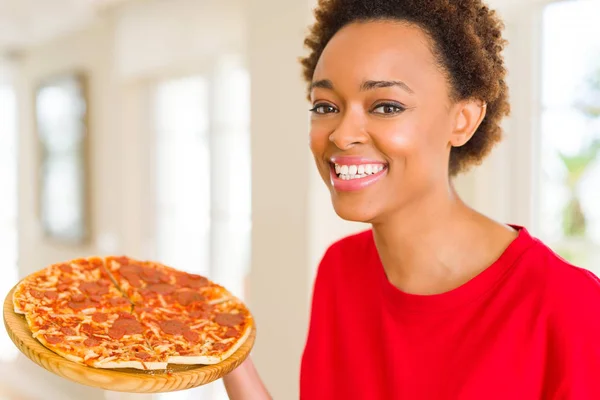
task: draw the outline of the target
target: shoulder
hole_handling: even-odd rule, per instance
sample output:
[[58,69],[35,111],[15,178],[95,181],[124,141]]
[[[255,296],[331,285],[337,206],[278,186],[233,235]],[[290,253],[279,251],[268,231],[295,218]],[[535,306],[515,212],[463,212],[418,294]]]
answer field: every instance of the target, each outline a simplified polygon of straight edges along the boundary
[[561,329],[571,327],[575,329],[580,329],[582,325],[600,335],[600,280],[593,272],[570,263],[561,257],[541,241],[534,238],[531,248],[523,256],[521,262],[526,264],[529,271],[529,285],[541,287],[549,307],[551,320],[560,325]]
[[322,264],[336,263],[341,261],[345,263],[349,262],[363,261],[367,258],[374,246],[372,230],[368,229],[345,237],[334,242],[328,247],[322,260]]
[[342,268],[346,270],[350,269],[354,266],[365,266],[369,264],[369,259],[374,250],[374,244],[372,230],[369,229],[347,236],[332,243],[326,250],[318,266],[317,278],[320,276],[328,276],[330,277]]

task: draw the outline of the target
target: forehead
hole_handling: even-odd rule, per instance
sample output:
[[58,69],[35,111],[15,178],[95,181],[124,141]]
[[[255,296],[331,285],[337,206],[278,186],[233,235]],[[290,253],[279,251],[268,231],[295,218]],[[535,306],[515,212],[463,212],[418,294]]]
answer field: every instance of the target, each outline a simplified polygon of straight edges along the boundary
[[360,85],[364,80],[375,79],[401,79],[417,88],[433,78],[431,74],[442,75],[437,68],[436,62],[431,50],[431,41],[421,28],[415,25],[402,22],[386,21],[367,22],[353,23],[343,28],[333,36],[323,51],[315,69],[313,80],[330,79],[336,87],[345,84]]

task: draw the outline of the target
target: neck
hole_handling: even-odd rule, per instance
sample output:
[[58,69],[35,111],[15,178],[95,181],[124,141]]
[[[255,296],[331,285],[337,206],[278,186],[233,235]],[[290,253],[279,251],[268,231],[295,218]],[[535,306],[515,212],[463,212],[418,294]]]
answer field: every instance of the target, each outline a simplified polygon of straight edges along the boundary
[[465,283],[491,264],[505,249],[515,236],[511,230],[490,220],[466,206],[450,185],[428,195],[385,217],[385,221],[373,223],[374,240],[381,260],[390,282],[400,289],[408,293],[423,294],[437,294],[451,290]]

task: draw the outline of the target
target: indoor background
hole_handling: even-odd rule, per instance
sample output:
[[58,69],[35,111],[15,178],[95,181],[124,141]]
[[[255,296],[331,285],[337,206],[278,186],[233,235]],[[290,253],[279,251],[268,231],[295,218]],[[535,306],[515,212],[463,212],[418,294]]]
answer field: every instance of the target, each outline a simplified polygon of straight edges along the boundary
[[[304,53],[302,42],[315,0],[0,0],[0,293],[4,296],[20,278],[51,263],[82,256],[116,254],[163,261],[179,268],[209,276],[246,300],[257,319],[258,337],[252,356],[274,399],[297,399],[299,363],[307,329],[312,281],[321,255],[332,240],[367,227],[338,220],[332,210],[327,192],[314,168],[308,148],[308,107],[297,58]],[[508,78],[513,113],[505,122],[506,138],[481,167],[457,180],[457,189],[471,206],[503,222],[523,225],[567,259],[598,274],[600,270],[600,23],[600,0],[545,1],[527,0],[493,0],[506,23]],[[193,390],[152,396],[105,392],[57,378],[18,353],[2,327],[0,338],[0,399],[41,400],[219,400],[227,399],[221,381]]]

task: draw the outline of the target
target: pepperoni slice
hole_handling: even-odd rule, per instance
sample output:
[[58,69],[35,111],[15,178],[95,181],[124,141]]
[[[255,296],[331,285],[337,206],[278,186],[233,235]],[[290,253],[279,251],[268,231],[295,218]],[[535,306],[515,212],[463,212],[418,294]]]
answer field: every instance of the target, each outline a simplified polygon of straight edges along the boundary
[[234,328],[228,328],[228,330],[224,333],[225,338],[233,338],[238,336],[239,334],[238,330],[237,330]]
[[93,327],[89,324],[82,324],[80,330],[82,332],[86,334],[91,336],[94,332],[94,331]]
[[120,339],[125,335],[125,331],[123,327],[118,327],[112,326],[114,327],[109,328],[108,333],[107,331],[108,336],[112,338],[113,339]]
[[142,279],[148,283],[157,283],[161,282],[160,276],[158,272],[155,270],[151,268],[143,268],[141,271],[140,276]]
[[57,285],[57,290],[61,292],[66,291],[69,289],[69,285],[64,283],[61,283]]
[[67,305],[68,307],[73,309],[74,310],[82,310],[86,308],[87,308],[87,302],[76,302],[70,301],[72,302],[68,302]]
[[139,292],[142,297],[146,299],[149,298],[156,297],[156,293],[146,288],[142,289],[140,289]]
[[61,275],[60,277],[59,275],[59,281],[62,283],[66,284],[70,284],[74,281],[70,277],[65,275]]
[[30,292],[31,296],[35,298],[40,300],[43,299],[44,295],[43,293],[37,290],[33,289],[31,289]]
[[236,327],[234,326],[239,325],[244,321],[244,317],[240,314],[220,313],[218,313],[215,318],[215,322],[220,325],[230,327]]
[[122,273],[123,278],[128,281],[130,285],[136,288],[139,288],[143,286],[142,280],[140,278],[136,273],[130,272],[126,272],[128,273]]
[[171,277],[169,275],[160,273],[160,281],[166,283],[170,283],[171,281]]
[[116,257],[114,260],[118,263],[123,266],[129,264],[129,260],[128,257],[122,256],[120,257]]
[[74,336],[76,335],[76,331],[73,329],[69,327],[61,327],[60,331],[65,335],[68,336]]
[[210,315],[211,314],[207,311],[203,310],[194,310],[189,313],[190,317],[194,318],[195,319],[208,319]]
[[90,298],[93,302],[100,303],[102,300],[102,296],[98,295],[91,295]]
[[130,313],[123,311],[121,311],[117,314],[119,315],[119,319],[125,319],[123,320],[131,319],[135,320],[135,317]]
[[61,264],[58,268],[63,272],[68,273],[72,273],[73,270],[71,266],[67,264]]
[[152,292],[164,295],[173,293],[176,290],[175,286],[169,284],[163,283],[158,283],[150,285],[149,285],[147,289]]
[[107,287],[111,285],[111,284],[110,280],[106,279],[102,279],[97,282],[99,286]]
[[86,300],[86,296],[82,294],[78,293],[72,295],[71,300],[74,302],[82,302]]
[[94,322],[101,323],[107,321],[108,317],[106,314],[98,312],[97,312],[92,315],[92,319]]
[[112,329],[122,330],[124,334],[131,335],[136,334],[140,334],[143,332],[143,328],[141,324],[137,320],[133,319],[124,319],[118,318],[113,324]]
[[86,347],[94,347],[99,345],[100,343],[100,341],[94,338],[88,338],[83,342]]
[[55,344],[59,343],[63,341],[62,337],[58,336],[46,335],[44,335],[45,340],[50,344]]
[[186,330],[188,331],[183,332],[183,337],[188,341],[192,343],[194,343],[198,342],[199,338],[199,334],[197,332],[190,330]]
[[118,271],[122,274],[134,274],[139,275],[141,271],[141,267],[139,265],[133,264],[127,263],[129,264],[122,265]]
[[114,306],[126,305],[130,303],[129,302],[126,298],[122,297],[119,297],[115,298],[111,298],[109,301],[110,304]]
[[177,335],[182,334],[189,329],[185,324],[180,321],[176,320],[168,320],[166,321],[160,321],[159,326],[162,331],[168,334]]
[[215,343],[213,343],[212,348],[216,351],[222,351],[226,349],[227,347],[227,345],[223,343],[217,342]]
[[180,274],[177,279],[178,284],[184,287],[196,289],[204,287],[209,285],[208,279],[198,275],[186,274]]
[[79,289],[83,292],[90,295],[101,295],[106,294],[110,291],[109,290],[107,286],[103,286],[97,283],[93,282],[83,282],[79,285]]
[[135,357],[140,359],[142,360],[146,360],[150,358],[152,356],[146,352],[140,351],[135,353],[134,352]]
[[183,306],[187,306],[195,302],[201,301],[205,300],[204,296],[197,292],[190,290],[180,290],[174,293],[174,297],[177,302]]
[[45,293],[44,291],[44,296],[50,300],[54,300],[58,298],[58,296],[57,292],[53,291],[46,291]]

